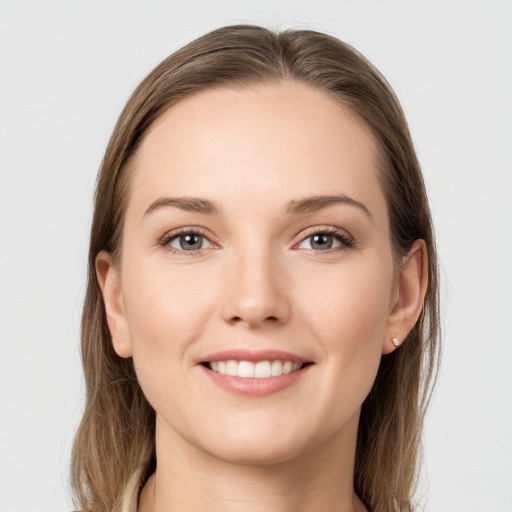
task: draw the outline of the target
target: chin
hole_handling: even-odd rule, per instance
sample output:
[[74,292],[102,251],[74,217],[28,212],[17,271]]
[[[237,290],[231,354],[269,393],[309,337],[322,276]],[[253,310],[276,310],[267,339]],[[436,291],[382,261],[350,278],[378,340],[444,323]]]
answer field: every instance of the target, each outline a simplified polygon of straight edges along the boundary
[[267,418],[267,422],[249,423],[242,427],[222,428],[216,433],[205,436],[198,432],[197,439],[202,441],[195,444],[198,448],[208,453],[215,458],[232,464],[243,465],[273,465],[283,463],[292,460],[313,449],[324,441],[323,436],[316,431],[311,431],[306,427],[297,424],[295,428],[289,424],[287,429],[278,423],[271,424]]
[[232,464],[244,466],[269,466],[284,463],[294,459],[308,449],[307,445],[300,445],[288,446],[288,443],[278,442],[266,442],[269,440],[263,439],[252,443],[226,443],[222,445],[217,445],[214,449],[210,451],[210,455],[219,460]]

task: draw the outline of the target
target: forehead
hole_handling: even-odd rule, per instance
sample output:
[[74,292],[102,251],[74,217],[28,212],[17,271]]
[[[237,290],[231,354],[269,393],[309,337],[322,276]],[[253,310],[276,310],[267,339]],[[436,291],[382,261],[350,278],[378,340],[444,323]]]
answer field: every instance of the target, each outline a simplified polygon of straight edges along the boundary
[[299,83],[289,81],[236,89],[219,88],[203,91],[186,98],[170,108],[152,126],[138,152],[129,203],[141,202],[140,207],[163,195],[197,196],[210,198],[221,203],[238,201],[242,206],[259,202],[262,208],[292,198],[315,195],[342,193],[375,203],[376,199],[383,201],[376,169],[376,143],[362,121],[327,94]]

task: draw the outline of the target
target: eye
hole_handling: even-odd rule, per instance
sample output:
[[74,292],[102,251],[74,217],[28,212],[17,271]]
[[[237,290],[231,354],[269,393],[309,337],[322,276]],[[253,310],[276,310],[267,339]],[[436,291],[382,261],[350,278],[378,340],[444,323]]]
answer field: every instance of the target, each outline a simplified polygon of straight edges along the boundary
[[168,245],[173,248],[185,251],[195,251],[206,248],[211,246],[211,244],[205,237],[200,234],[191,232],[192,233],[186,233],[175,236],[168,241]]
[[332,229],[317,231],[304,238],[297,246],[297,248],[322,252],[350,247],[353,245],[353,241],[349,235],[343,231],[333,228]]
[[159,245],[176,254],[183,254],[187,253],[190,255],[200,254],[201,250],[216,247],[203,232],[198,230],[198,228],[186,228],[166,234],[159,242]]

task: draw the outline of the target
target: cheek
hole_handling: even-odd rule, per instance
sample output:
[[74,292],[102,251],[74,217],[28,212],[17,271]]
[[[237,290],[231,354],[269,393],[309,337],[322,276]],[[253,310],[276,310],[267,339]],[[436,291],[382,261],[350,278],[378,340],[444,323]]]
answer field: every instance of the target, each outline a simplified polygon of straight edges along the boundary
[[340,267],[338,272],[329,271],[323,276],[317,273],[315,281],[318,286],[309,286],[300,294],[303,298],[302,308],[310,320],[324,334],[324,338],[335,343],[352,344],[358,345],[365,342],[376,341],[380,342],[390,310],[390,304],[393,276],[391,263],[387,265],[375,261],[370,263]]
[[192,362],[188,352],[189,347],[195,343],[208,328],[207,324],[211,320],[218,298],[213,293],[217,287],[200,272],[191,272],[186,267],[170,270],[168,265],[157,262],[146,261],[140,265],[134,260],[126,261],[123,283],[123,293],[134,364],[139,382],[146,397],[156,411],[166,411],[171,417],[189,401],[190,386],[185,383]]
[[377,256],[372,261],[340,268],[338,272],[330,272],[317,282],[326,283],[321,287],[308,287],[308,293],[303,293],[302,315],[305,327],[311,329],[311,335],[317,339],[327,365],[330,380],[339,382],[343,399],[356,402],[362,401],[371,388],[380,362],[389,312],[393,278],[392,264],[382,263]]
[[[131,340],[135,359],[160,362],[166,354],[183,354],[190,343],[192,343],[200,336],[211,316],[216,303],[214,293],[215,287],[199,272],[192,272],[185,266],[169,271],[169,267],[159,262],[146,261],[143,265],[127,264],[125,276],[131,276],[123,280],[123,293]],[[167,362],[174,364],[181,359],[171,358]]]

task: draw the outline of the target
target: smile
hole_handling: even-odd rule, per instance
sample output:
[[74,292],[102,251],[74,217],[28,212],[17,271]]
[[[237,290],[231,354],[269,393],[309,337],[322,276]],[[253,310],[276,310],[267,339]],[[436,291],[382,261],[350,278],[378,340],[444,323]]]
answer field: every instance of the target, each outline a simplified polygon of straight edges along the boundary
[[203,374],[211,382],[228,392],[249,397],[263,397],[268,396],[295,385],[304,379],[314,365],[313,361],[307,359],[291,353],[278,350],[257,350],[235,349],[209,354],[196,366],[202,370]]
[[276,360],[267,360],[255,362],[243,360],[227,360],[223,361],[218,361],[207,363],[209,369],[224,375],[245,378],[252,378],[263,379],[273,377],[277,377],[295,372],[303,367],[303,363],[290,361]]

